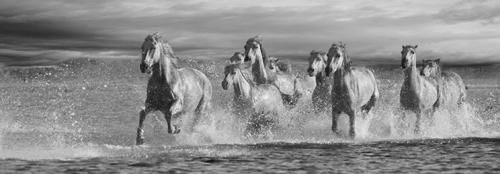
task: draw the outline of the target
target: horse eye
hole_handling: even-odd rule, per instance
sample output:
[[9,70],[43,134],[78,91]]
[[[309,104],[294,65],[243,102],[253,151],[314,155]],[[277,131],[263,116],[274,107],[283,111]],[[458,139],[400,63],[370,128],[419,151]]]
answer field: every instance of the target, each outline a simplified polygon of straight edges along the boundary
[[230,73],[233,74],[233,75],[237,73],[233,71],[233,72]]
[[414,51],[410,51],[412,55],[413,53],[414,55]]

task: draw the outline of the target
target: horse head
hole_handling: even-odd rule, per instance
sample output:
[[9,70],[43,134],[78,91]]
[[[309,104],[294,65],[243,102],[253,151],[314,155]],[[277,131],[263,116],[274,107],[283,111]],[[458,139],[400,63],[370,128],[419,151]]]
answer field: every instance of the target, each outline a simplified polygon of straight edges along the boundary
[[310,52],[309,61],[309,66],[307,70],[308,74],[312,77],[317,75],[319,73],[324,71],[327,63],[327,59],[326,52],[323,51],[313,50]]
[[403,46],[405,45],[402,46],[401,57],[401,65],[403,69],[407,69],[406,68],[411,66],[415,64],[416,62],[416,48],[419,46],[417,45],[414,46],[410,45]]
[[151,74],[153,65],[157,64],[159,62],[162,48],[160,38],[161,40],[161,36],[157,33],[152,33],[147,36],[142,44],[141,49],[141,60],[140,69],[142,73],[144,73]]
[[222,86],[224,90],[227,90],[229,84],[234,82],[234,79],[238,70],[239,70],[240,64],[229,64],[231,65],[227,65],[224,69],[224,78],[222,82]]
[[351,64],[350,58],[346,55],[346,45],[343,43],[335,44],[334,42],[330,48],[327,54],[327,62],[325,70],[327,76],[331,73],[335,72],[339,69],[342,68],[346,69],[350,68],[350,64]]
[[258,35],[248,39],[244,47],[245,51],[244,56],[244,62],[249,61],[253,64],[257,61],[262,61],[260,62],[265,64],[263,65],[267,65],[268,58],[265,51],[262,47],[262,37],[259,35]]
[[239,52],[235,52],[231,58],[230,59],[230,64],[243,64],[245,60],[245,57],[243,53]]
[[426,77],[433,76],[438,76],[441,74],[440,59],[430,60],[425,60],[424,58],[423,63],[423,67],[421,71],[421,75]]
[[275,57],[269,57],[269,68],[271,71],[276,72],[280,70],[280,67],[278,67],[279,58]]

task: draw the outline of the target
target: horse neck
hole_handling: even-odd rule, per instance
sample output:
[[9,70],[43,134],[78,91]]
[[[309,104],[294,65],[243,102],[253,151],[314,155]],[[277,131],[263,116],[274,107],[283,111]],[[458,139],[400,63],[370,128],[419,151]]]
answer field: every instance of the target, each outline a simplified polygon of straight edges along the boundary
[[343,88],[344,84],[346,83],[345,80],[346,80],[344,77],[345,75],[351,72],[350,62],[347,61],[349,60],[344,59],[342,65],[334,72],[333,76],[334,80],[334,84],[333,84],[335,89],[339,89]]
[[418,70],[416,66],[416,58],[414,58],[410,65],[406,70],[405,68],[404,75],[404,80],[406,84],[410,86],[414,86],[418,85],[420,77]]
[[323,71],[322,71],[318,73],[317,73],[315,77],[316,77],[316,81],[317,85],[324,84],[327,80],[326,72],[325,72],[323,68]]
[[334,80],[334,84],[333,82],[334,88],[336,88],[337,89],[342,87],[343,86],[345,82],[344,75],[345,74],[347,73],[343,66],[342,67],[338,67],[340,68],[336,70],[338,71],[335,71],[333,75]]
[[160,70],[162,71],[162,75],[164,75],[165,79],[168,84],[172,84],[178,82],[179,76],[179,74],[177,68],[173,65],[172,58],[169,57],[165,55],[162,55],[160,59],[161,59],[160,64]]
[[266,71],[266,67],[264,58],[264,55],[262,55],[262,47],[260,51],[261,53],[261,54],[256,56],[256,58],[255,62],[252,67],[252,73],[253,71],[255,78],[256,76],[256,81],[258,84],[262,84],[266,83],[268,79],[268,75]]
[[250,92],[253,87],[253,84],[248,81],[244,76],[241,71],[238,71],[233,82],[233,85],[235,93],[235,97],[241,99],[241,98],[245,99],[249,99],[251,96],[250,97]]

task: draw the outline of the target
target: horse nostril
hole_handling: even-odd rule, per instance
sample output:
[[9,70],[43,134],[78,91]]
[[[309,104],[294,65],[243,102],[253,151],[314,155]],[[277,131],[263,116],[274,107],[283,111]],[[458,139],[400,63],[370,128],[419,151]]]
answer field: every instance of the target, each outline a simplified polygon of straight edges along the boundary
[[310,73],[314,72],[314,69],[310,68],[309,69],[308,67],[307,72]]

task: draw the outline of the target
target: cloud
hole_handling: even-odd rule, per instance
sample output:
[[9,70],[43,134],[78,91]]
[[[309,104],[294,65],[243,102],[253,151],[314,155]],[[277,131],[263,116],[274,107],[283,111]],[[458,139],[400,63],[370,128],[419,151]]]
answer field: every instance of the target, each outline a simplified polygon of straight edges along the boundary
[[[500,54],[495,49],[485,49],[481,47],[492,47],[481,43],[497,44],[490,39],[500,37],[500,32],[497,24],[483,25],[475,21],[486,21],[480,17],[472,18],[472,22],[464,22],[457,20],[456,15],[450,15],[467,4],[472,7],[481,6],[491,6],[491,1],[472,2],[451,0],[435,1],[396,0],[380,1],[352,0],[354,1],[328,0],[309,1],[305,0],[273,1],[264,0],[246,1],[223,0],[217,1],[187,0],[180,1],[156,0],[145,0],[141,1],[123,0],[101,1],[95,0],[83,1],[47,0],[43,3],[33,0],[24,1],[0,1],[0,56],[0,62],[10,55],[12,61],[17,58],[80,56],[114,58],[137,57],[141,42],[148,33],[157,31],[163,34],[169,41],[179,55],[194,56],[203,56],[207,58],[217,58],[229,56],[234,52],[241,50],[246,39],[257,34],[263,35],[265,48],[273,55],[306,55],[313,49],[326,49],[332,42],[345,41],[348,45],[352,56],[367,59],[380,57],[397,58],[401,44],[420,44],[426,56],[455,54],[459,56],[486,57]],[[475,43],[467,48],[463,43]],[[456,61],[462,57],[450,57]],[[449,45],[462,45],[457,48]]]
[[454,23],[462,22],[479,21],[485,24],[492,23],[496,22],[496,20],[500,15],[500,1],[490,0],[463,0],[450,7],[442,9],[436,16],[441,19],[447,22]]

